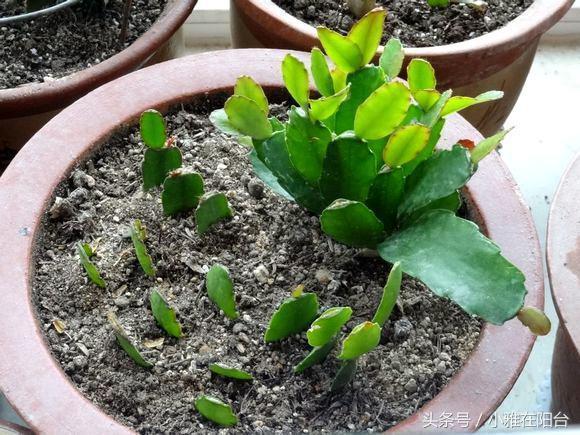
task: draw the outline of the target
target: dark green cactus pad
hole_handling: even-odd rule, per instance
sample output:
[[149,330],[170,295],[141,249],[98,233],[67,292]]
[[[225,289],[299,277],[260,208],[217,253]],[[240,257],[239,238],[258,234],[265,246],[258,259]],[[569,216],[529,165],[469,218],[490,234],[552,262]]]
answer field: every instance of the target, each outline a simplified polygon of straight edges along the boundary
[[151,109],[144,112],[143,113],[140,118],[140,130],[142,139],[150,149],[159,149],[163,148],[167,140],[166,125],[162,114],[155,110]]
[[180,150],[175,147],[168,147],[157,150],[149,148],[145,151],[144,158],[142,165],[143,181],[143,186],[144,190],[149,190],[152,188],[162,185],[170,172],[180,168],[182,164],[182,155]]
[[204,194],[204,185],[202,177],[196,173],[184,173],[180,171],[176,171],[171,173],[164,183],[164,188],[162,196],[162,201],[164,213],[169,216],[173,216],[182,213],[188,212],[196,208],[202,195]]
[[201,234],[205,233],[211,226],[220,221],[232,217],[233,213],[230,207],[226,196],[222,193],[207,193],[200,200],[200,202],[195,214],[198,233]]
[[336,240],[349,246],[374,249],[384,238],[384,225],[366,205],[360,202],[339,199],[324,210],[320,218],[322,230],[327,234]]

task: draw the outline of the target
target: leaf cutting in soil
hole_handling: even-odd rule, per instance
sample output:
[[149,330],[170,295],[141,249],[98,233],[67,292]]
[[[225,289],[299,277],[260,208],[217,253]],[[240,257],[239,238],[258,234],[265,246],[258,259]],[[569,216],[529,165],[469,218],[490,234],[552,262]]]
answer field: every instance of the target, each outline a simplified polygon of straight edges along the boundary
[[104,288],[107,286],[104,280],[101,276],[99,270],[91,260],[94,255],[93,251],[89,244],[78,242],[77,245],[77,251],[81,264],[85,270],[89,278],[93,283],[99,287]]
[[387,282],[383,290],[383,294],[378,308],[371,322],[378,324],[382,328],[389,318],[396,304],[400,291],[402,280],[402,271],[400,262],[395,262],[387,279]]
[[207,274],[206,281],[206,286],[209,298],[223,311],[225,315],[231,319],[235,319],[239,317],[239,315],[236,309],[235,297],[233,287],[233,283],[227,268],[218,264],[212,267]]
[[266,343],[269,343],[281,340],[295,334],[305,331],[316,317],[319,308],[317,295],[313,293],[304,293],[302,285],[293,292],[292,297],[284,301],[274,313],[270,321],[264,337]]
[[245,371],[223,364],[219,363],[214,363],[209,366],[211,372],[223,377],[239,380],[245,381],[249,381],[253,380],[253,376],[249,373]]
[[222,426],[227,427],[233,426],[238,423],[238,419],[230,406],[215,397],[203,395],[196,399],[195,404],[195,408],[206,418]]
[[352,315],[352,309],[349,307],[334,307],[327,310],[313,322],[307,332],[307,336],[309,344],[313,348],[305,358],[298,364],[294,368],[295,373],[300,373],[309,368],[324,361],[333,349],[339,337],[341,329],[350,319]]
[[146,238],[146,230],[140,220],[135,220],[130,230],[130,234],[131,238],[139,264],[147,276],[154,277],[156,273],[151,257],[148,252],[145,242]]
[[381,327],[376,323],[367,321],[355,327],[343,342],[341,352],[338,358],[344,360],[350,360],[355,359],[371,351],[379,344],[381,332]]
[[301,373],[307,369],[317,364],[324,362],[335,346],[337,342],[338,338],[338,334],[325,344],[321,346],[314,347],[304,359],[297,364],[294,368],[294,373]]
[[[174,146],[175,137],[167,138],[166,123],[161,113],[151,109],[142,113],[140,120],[140,128],[141,136],[148,148],[145,152],[142,166],[144,190],[163,185],[162,202],[164,213],[168,216],[174,216],[195,210],[197,229],[200,234],[204,233],[213,225],[219,221],[232,217],[233,213],[224,194],[215,192],[205,194],[204,181],[200,174],[184,170],[182,166],[182,155],[180,150]],[[241,98],[250,101],[262,111],[265,117],[269,109],[267,100],[261,87],[249,77],[243,76],[238,80],[235,88]],[[225,110],[212,113],[212,120],[231,133],[236,132],[235,128],[228,118]]]
[[199,234],[204,234],[210,227],[218,222],[233,217],[233,212],[229,205],[227,197],[222,193],[210,192],[201,197],[200,201],[195,213],[196,219],[197,230]]
[[380,303],[371,322],[367,321],[355,327],[343,342],[341,352],[338,358],[343,361],[331,385],[331,391],[336,392],[341,390],[347,386],[355,377],[357,366],[357,361],[361,356],[370,352],[377,347],[380,341],[382,329],[384,325],[389,318],[396,303],[397,298],[399,294],[402,280],[402,273],[400,263],[396,262],[393,266],[389,274]]
[[179,169],[171,172],[164,182],[162,196],[162,202],[164,213],[168,216],[174,216],[194,210],[198,205],[201,197],[204,193],[204,183],[200,174],[188,172]]
[[150,304],[153,315],[159,325],[170,335],[176,338],[181,338],[183,335],[181,326],[176,317],[175,309],[171,307],[161,293],[157,290],[152,290],[150,297]]
[[308,343],[313,347],[323,346],[334,338],[345,324],[349,321],[352,314],[352,309],[349,307],[335,307],[327,310],[313,322],[307,332]]
[[147,148],[145,152],[142,165],[143,181],[143,186],[144,190],[149,190],[154,187],[161,186],[169,173],[180,168],[182,164],[182,155],[178,148],[173,146],[174,142],[173,138],[167,139],[166,124],[162,114],[152,109],[144,112],[140,118],[140,129],[141,137]]
[[144,358],[139,351],[123,328],[114,312],[110,311],[107,316],[116,338],[116,340],[119,345],[135,363],[144,368],[152,368],[153,364]]

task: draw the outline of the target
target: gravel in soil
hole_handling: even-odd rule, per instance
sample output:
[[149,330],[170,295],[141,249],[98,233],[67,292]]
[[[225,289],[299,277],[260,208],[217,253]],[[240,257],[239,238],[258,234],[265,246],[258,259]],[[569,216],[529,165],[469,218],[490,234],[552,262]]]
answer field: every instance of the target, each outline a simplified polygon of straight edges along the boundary
[[[276,431],[377,431],[386,429],[407,417],[436,395],[460,368],[476,344],[482,324],[461,311],[457,305],[436,297],[418,281],[405,277],[398,306],[383,331],[381,344],[370,354],[361,358],[355,381],[341,394],[329,394],[329,385],[338,367],[335,351],[325,363],[296,376],[291,369],[309,352],[304,334],[267,346],[262,339],[271,314],[298,284],[304,284],[307,291],[316,292],[322,307],[351,306],[355,313],[344,332],[372,316],[379,302],[389,268],[384,262],[333,242],[321,232],[317,218],[294,204],[269,192],[252,174],[247,149],[215,131],[206,116],[210,108],[218,106],[210,101],[174,110],[168,118],[169,128],[184,154],[184,164],[198,171],[205,179],[207,190],[226,192],[236,217],[218,224],[202,236],[197,236],[193,217],[164,218],[158,192],[142,193],[140,169],[143,149],[136,127],[116,134],[61,184],[45,219],[37,247],[33,293],[40,324],[52,353],[79,390],[119,421],[143,433],[186,433],[213,432],[220,429],[202,418],[193,408],[194,398],[203,393],[213,395],[231,404],[241,421],[231,432]],[[240,318],[230,321],[209,301],[204,285],[205,273],[216,262],[227,266],[233,278]],[[166,336],[155,323],[147,301],[152,288],[160,289],[176,309],[186,337],[178,340]],[[128,235],[128,225],[136,218],[148,226],[148,245],[158,271],[158,279],[148,279],[138,267]],[[150,370],[140,368],[117,346],[105,316],[112,309],[144,354],[155,366]],[[105,291],[88,283],[73,249],[77,241],[91,242],[97,249],[96,262],[108,284]],[[211,375],[207,365],[218,361],[250,371],[256,379],[250,383],[231,381]],[[52,323],[58,319],[67,326],[60,335]]]
[[[88,1],[84,7],[76,6],[32,21],[13,24],[0,27],[0,89],[11,88],[27,84],[54,80],[100,63],[127,47],[150,28],[165,6],[168,0],[133,0],[131,10],[127,40],[122,44],[119,39],[123,14],[123,0],[111,0],[105,9],[101,10],[96,7],[97,1]],[[0,16],[9,16],[22,11],[23,0],[0,0]]]
[[[534,0],[486,0],[488,7],[482,12],[462,3],[451,3],[447,8],[431,8],[425,0],[377,0],[377,4],[385,7],[388,12],[387,22],[383,38],[383,44],[391,37],[399,38],[406,47],[421,47],[436,46],[460,42],[480,36],[502,27],[520,15],[532,4]],[[272,0],[289,13],[310,24],[317,26],[321,25],[346,34],[356,20],[344,0]]]

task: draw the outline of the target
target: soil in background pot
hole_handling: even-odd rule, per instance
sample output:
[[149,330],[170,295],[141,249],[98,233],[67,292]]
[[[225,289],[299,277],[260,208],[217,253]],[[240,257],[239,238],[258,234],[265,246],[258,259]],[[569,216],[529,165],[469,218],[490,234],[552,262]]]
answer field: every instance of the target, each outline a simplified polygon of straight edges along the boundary
[[[452,303],[436,297],[419,282],[405,277],[398,306],[384,329],[381,344],[372,353],[361,358],[355,381],[340,394],[329,394],[329,385],[338,367],[336,351],[324,363],[295,376],[292,369],[310,350],[304,334],[267,346],[262,338],[272,313],[299,283],[318,295],[321,307],[352,306],[354,313],[347,330],[372,317],[379,303],[389,267],[379,259],[362,256],[358,251],[333,242],[321,232],[318,219],[296,205],[272,193],[253,175],[247,149],[215,130],[207,118],[209,111],[224,101],[207,101],[173,111],[168,117],[169,130],[184,154],[184,166],[193,168],[205,178],[206,190],[226,192],[236,217],[218,224],[203,236],[197,236],[192,216],[175,219],[163,217],[159,192],[143,193],[141,185],[142,147],[137,128],[115,134],[89,160],[77,167],[55,192],[58,197],[46,215],[37,248],[33,295],[40,323],[53,354],[77,388],[114,418],[142,433],[197,433],[219,429],[196,413],[192,402],[202,393],[213,395],[231,404],[241,422],[230,431],[330,431],[385,430],[412,414],[441,390],[462,365],[476,345],[482,324]],[[240,317],[234,321],[226,319],[206,296],[205,274],[216,262],[228,267],[233,278]],[[177,310],[186,337],[178,340],[169,337],[157,326],[150,311],[148,299],[152,287],[161,290]],[[148,279],[137,264],[128,235],[128,224],[140,218],[149,230],[148,246],[158,271],[158,279]],[[105,316],[112,309],[146,356],[156,364],[150,371],[137,366],[117,345]],[[109,285],[104,291],[88,283],[73,248],[78,241],[92,242],[99,254],[95,261]],[[212,376],[207,366],[216,361],[249,370],[256,379],[249,384]],[[52,323],[58,319],[67,324],[64,333],[58,334]],[[163,339],[161,347],[151,348],[151,341]]]
[[[133,0],[127,39],[123,45],[119,39],[123,14],[123,0],[110,0],[103,12],[77,6],[34,20],[0,27],[0,89],[11,88],[31,83],[48,81],[63,77],[97,64],[109,58],[127,47],[148,30],[162,12],[168,0]],[[0,16],[10,16],[22,12],[24,0],[0,0]]]
[[[532,4],[534,0],[485,0],[488,5],[486,12],[481,12],[465,4],[453,3],[445,8],[433,8],[428,5],[427,0],[377,0],[377,5],[384,6],[388,12],[387,21],[383,38],[383,44],[391,37],[399,38],[406,47],[423,47],[444,45],[469,40],[501,28],[520,15]],[[292,15],[314,26],[321,25],[344,33],[348,32],[356,20],[346,5],[346,0],[272,0]]]

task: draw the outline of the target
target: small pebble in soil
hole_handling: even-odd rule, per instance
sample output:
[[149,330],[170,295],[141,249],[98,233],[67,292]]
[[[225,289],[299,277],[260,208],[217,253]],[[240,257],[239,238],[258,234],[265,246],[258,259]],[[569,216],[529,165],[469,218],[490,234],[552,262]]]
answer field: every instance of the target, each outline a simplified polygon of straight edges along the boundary
[[264,187],[263,183],[257,180],[251,180],[248,184],[248,191],[252,197],[257,198],[255,199],[260,199],[264,197]]
[[254,275],[259,282],[263,284],[268,282],[269,278],[269,272],[267,268],[262,264],[261,264],[255,269],[254,270]]

